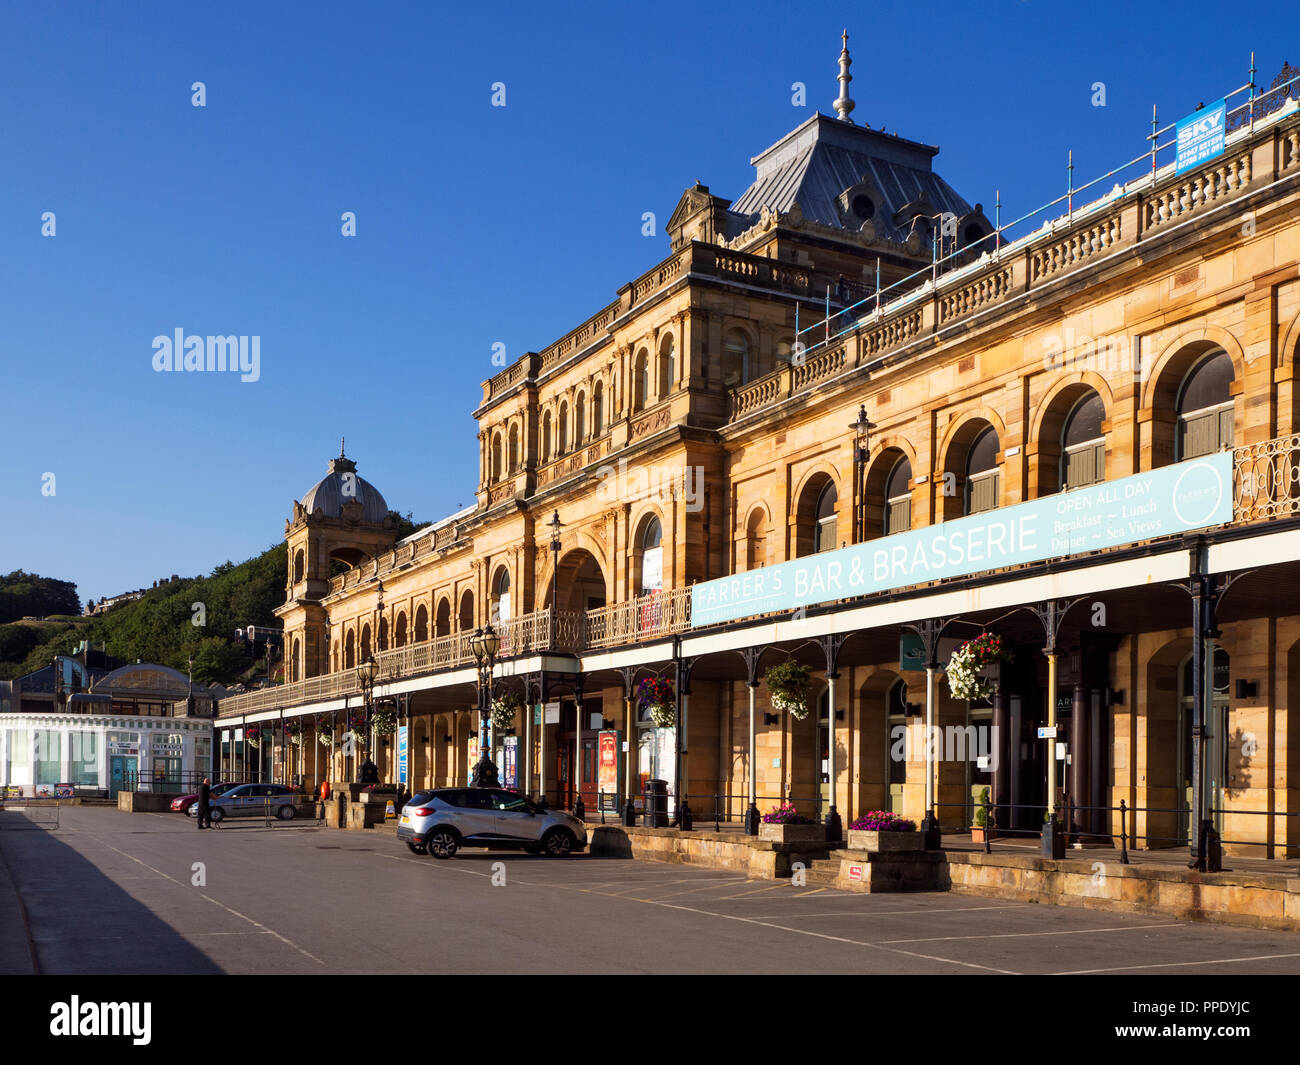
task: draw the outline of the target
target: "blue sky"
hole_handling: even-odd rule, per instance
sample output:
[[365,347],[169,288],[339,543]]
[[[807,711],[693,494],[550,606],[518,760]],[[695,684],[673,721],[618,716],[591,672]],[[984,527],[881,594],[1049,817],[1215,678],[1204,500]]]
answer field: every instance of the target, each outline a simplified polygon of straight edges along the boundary
[[[1142,153],[1154,102],[1164,124],[1244,83],[1254,47],[1262,85],[1300,51],[1292,8],[1258,2],[1231,16],[1211,3],[1053,5],[1042,2],[711,5],[662,1],[653,5],[329,5],[0,4],[0,427],[0,571],[21,568],[77,582],[83,601],[240,560],[279,540],[292,503],[318,479],[346,433],[348,453],[394,508],[431,521],[473,502],[478,463],[473,411],[498,341],[511,359],[559,339],[668,253],[663,228],[683,189],[698,180],[735,199],[753,178],[749,159],[835,97],[840,28],[850,28],[857,120],[941,147],[934,169],[991,216],[995,188],[1010,218],[1064,193],[1067,149],[1074,149],[1076,185]],[[260,378],[153,372],[153,337],[175,331],[261,337]],[[357,237],[340,235],[342,212],[356,212]],[[808,107],[791,106],[793,82],[807,84]],[[656,212],[658,235],[641,236],[642,212]],[[191,106],[192,82],[206,83],[206,107]],[[506,84],[506,107],[491,107],[493,82]],[[55,212],[56,236],[41,236],[41,215]],[[1106,107],[1093,107],[1094,83],[1105,82]]]

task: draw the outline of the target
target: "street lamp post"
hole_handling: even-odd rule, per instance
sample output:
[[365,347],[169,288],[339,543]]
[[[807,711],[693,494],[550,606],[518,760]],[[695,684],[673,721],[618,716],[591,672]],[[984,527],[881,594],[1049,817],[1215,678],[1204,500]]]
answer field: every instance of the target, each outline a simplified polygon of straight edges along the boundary
[[854,434],[853,497],[852,542],[857,543],[865,538],[865,471],[869,457],[869,443],[870,431],[877,426],[866,417],[865,404],[861,404],[856,420],[849,424],[849,428]]
[[366,759],[360,768],[358,784],[378,783],[378,771],[371,758],[370,749],[371,745],[370,736],[373,691],[379,666],[371,655],[357,667],[357,676],[362,692],[364,704],[364,724],[363,733],[366,738]]
[[558,510],[554,510],[552,520],[545,525],[551,530],[550,548],[552,555],[552,592],[549,625],[549,636],[548,649],[555,650],[557,622],[558,598],[558,563],[561,544],[561,532],[563,525],[558,516]]
[[469,642],[477,664],[477,706],[480,718],[480,757],[473,770],[470,783],[471,787],[499,787],[499,772],[491,757],[488,728],[495,661],[500,645],[500,635],[489,625],[484,629],[476,629]]

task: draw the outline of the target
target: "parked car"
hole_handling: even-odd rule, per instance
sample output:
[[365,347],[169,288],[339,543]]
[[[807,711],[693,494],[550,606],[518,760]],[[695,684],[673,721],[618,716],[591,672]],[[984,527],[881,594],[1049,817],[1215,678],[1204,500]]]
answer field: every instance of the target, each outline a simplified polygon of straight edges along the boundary
[[584,823],[568,814],[549,810],[512,791],[488,788],[443,788],[416,793],[401,811],[396,835],[415,853],[426,853],[438,859],[452,858],[462,846],[495,849],[516,849],[558,857],[586,849],[587,837]]
[[284,785],[258,783],[238,785],[210,802],[211,818],[214,823],[219,822],[228,817],[264,817],[268,812],[282,820],[291,820],[296,814],[297,792],[292,788]]
[[[174,799],[170,805],[171,810],[185,813],[190,816],[195,816],[199,794],[195,793],[184,795]],[[210,798],[214,798],[229,791],[238,786],[238,782],[223,782],[212,786],[210,790]]]

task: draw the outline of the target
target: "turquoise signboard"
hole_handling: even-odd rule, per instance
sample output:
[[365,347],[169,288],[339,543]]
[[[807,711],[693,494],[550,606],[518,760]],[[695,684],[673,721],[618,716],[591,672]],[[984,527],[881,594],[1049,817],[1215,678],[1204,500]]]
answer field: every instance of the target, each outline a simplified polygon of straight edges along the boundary
[[692,586],[692,626],[702,626],[770,612],[777,612],[1020,564],[1073,555],[1227,523],[1232,519],[1232,457],[1228,451],[1140,474],[898,534]]

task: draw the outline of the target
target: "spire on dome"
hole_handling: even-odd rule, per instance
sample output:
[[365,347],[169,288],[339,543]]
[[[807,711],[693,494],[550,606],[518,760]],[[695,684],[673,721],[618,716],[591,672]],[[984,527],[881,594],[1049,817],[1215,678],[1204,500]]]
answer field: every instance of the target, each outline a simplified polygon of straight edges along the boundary
[[856,105],[849,95],[848,86],[852,79],[850,72],[851,60],[847,45],[848,36],[846,27],[842,35],[843,48],[839,58],[840,71],[838,78],[840,85],[840,96],[833,102],[839,120],[850,124],[854,124],[850,116]]

